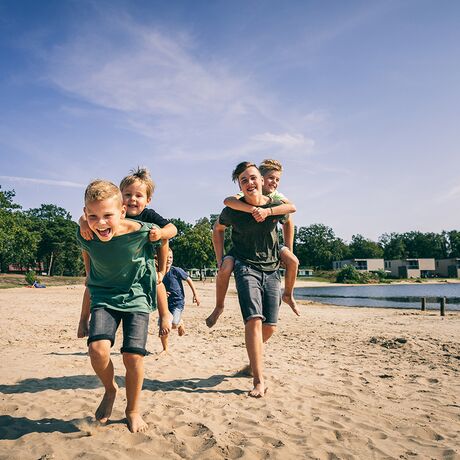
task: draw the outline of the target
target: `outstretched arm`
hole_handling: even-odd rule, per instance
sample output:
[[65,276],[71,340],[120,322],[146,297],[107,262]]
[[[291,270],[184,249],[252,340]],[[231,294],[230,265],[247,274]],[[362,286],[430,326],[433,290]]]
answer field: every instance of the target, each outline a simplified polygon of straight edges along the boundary
[[177,234],[177,229],[175,225],[171,223],[166,224],[163,228],[153,227],[152,228],[149,233],[149,238],[152,243],[161,239],[168,239],[168,240],[176,236]]
[[198,307],[200,305],[200,301],[194,284],[191,278],[189,276],[186,280],[192,291],[193,295],[193,303],[196,303]]
[[257,208],[241,200],[236,196],[230,196],[226,198],[225,197],[224,204],[226,206],[227,206],[232,209],[244,212],[251,213]]

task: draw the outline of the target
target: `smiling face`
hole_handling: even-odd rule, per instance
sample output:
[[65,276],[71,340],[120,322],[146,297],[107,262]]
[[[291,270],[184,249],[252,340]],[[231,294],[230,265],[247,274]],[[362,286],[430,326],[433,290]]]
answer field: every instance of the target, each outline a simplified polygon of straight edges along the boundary
[[106,242],[111,240],[117,234],[120,224],[126,213],[126,207],[122,205],[118,196],[114,196],[109,198],[97,201],[91,201],[86,204],[84,211],[89,227],[97,236],[101,241]]
[[173,252],[170,250],[169,249],[167,261],[167,267],[166,265],[167,271],[169,271],[173,263]]
[[263,177],[264,180],[263,191],[264,194],[268,195],[272,193],[277,190],[281,175],[280,171],[273,170],[269,170]]
[[238,177],[240,188],[246,198],[250,199],[254,199],[259,197],[262,193],[263,179],[258,169],[254,166],[250,166],[241,173]]
[[126,213],[128,217],[133,216],[138,216],[145,208],[149,204],[152,198],[148,197],[146,184],[145,184],[140,181],[136,181],[131,184],[124,187],[122,191],[123,203],[126,207]]

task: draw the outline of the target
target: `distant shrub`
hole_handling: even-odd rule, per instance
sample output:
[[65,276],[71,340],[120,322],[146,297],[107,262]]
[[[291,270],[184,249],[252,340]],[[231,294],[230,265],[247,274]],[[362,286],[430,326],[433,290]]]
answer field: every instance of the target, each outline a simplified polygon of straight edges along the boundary
[[28,285],[32,285],[37,281],[38,283],[38,279],[36,275],[35,271],[31,270],[25,274],[25,281],[26,281]]
[[380,281],[379,273],[364,272],[357,270],[353,265],[347,265],[337,272],[336,279],[336,283],[353,284],[365,284],[376,283]]

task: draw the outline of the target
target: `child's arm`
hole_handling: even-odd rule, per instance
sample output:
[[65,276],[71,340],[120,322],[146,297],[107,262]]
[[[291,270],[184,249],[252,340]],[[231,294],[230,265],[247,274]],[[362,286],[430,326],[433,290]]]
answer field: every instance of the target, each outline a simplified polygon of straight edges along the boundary
[[[77,333],[77,337],[82,338],[88,335],[89,329],[90,307],[90,295],[89,291],[87,287],[85,287],[85,290],[83,298],[82,303],[80,318]],[[88,278],[88,276],[90,269],[90,259],[88,254],[86,251],[82,251],[86,274]],[[87,282],[86,278],[85,286]]]
[[282,227],[283,229],[283,233],[284,243],[287,248],[292,252],[293,252],[293,248],[294,236],[295,229],[294,225],[293,220],[290,215],[288,220],[284,223]]
[[85,215],[83,215],[79,218],[80,234],[85,240],[92,240],[93,238],[93,233],[89,227]]
[[162,239],[162,240],[167,239],[169,240],[177,235],[177,229],[175,225],[171,223],[166,224],[163,228],[154,227],[150,230],[149,234],[149,238],[151,242],[154,242],[159,240]]
[[273,215],[283,215],[292,213],[296,212],[296,208],[294,204],[290,202],[286,199],[284,203],[277,206],[270,208],[261,208],[250,205],[242,201],[235,196],[231,196],[224,199],[224,204],[230,208],[244,212],[251,213],[257,222],[263,222],[268,216]]
[[198,307],[200,305],[200,301],[194,284],[191,278],[189,276],[186,280],[192,291],[193,295],[193,303],[196,303]]
[[238,198],[238,195],[234,196],[230,196],[224,199],[224,205],[227,206],[232,209],[244,212],[251,213],[256,209],[256,207],[242,201]]
[[157,284],[161,283],[166,273],[166,268],[169,249],[169,241],[166,239],[162,239],[160,245],[157,249],[158,271]]
[[264,208],[256,207],[252,214],[254,218],[257,222],[262,222],[271,215],[284,215],[296,212],[296,208],[294,204],[289,202],[287,202],[280,205],[268,208]]
[[219,223],[218,219],[213,226],[213,235],[212,237],[213,241],[213,245],[216,257],[218,269],[221,266],[224,253],[224,242],[225,226]]

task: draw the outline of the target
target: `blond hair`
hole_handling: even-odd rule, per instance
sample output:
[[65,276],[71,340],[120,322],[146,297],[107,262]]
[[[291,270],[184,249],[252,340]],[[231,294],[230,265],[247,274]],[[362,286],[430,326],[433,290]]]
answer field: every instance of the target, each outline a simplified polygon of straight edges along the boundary
[[89,203],[101,201],[112,198],[118,198],[120,202],[120,205],[122,205],[122,196],[120,190],[116,185],[109,181],[98,179],[96,179],[89,184],[86,189],[84,197],[85,201],[85,205]]
[[130,175],[124,177],[120,183],[120,190],[123,191],[123,189],[129,186],[138,181],[145,185],[146,189],[147,199],[149,199],[152,197],[155,185],[151,177],[148,169],[143,167],[143,168],[139,167],[130,171]]
[[259,166],[259,169],[262,175],[263,176],[272,171],[276,171],[281,173],[283,170],[281,163],[277,160],[271,159],[264,159]]

